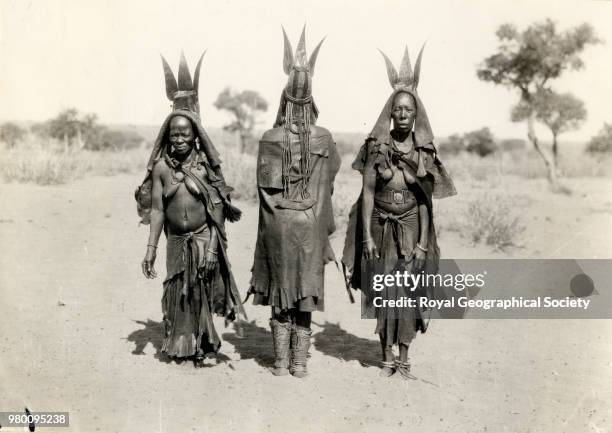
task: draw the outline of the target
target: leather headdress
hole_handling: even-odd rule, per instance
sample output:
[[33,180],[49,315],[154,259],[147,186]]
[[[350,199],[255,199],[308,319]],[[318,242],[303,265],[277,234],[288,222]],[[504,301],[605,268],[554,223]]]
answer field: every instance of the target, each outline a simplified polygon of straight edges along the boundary
[[[138,212],[144,224],[148,224],[151,207],[151,174],[155,162],[170,152],[168,137],[167,137],[171,120],[178,115],[189,119],[194,131],[197,149],[205,156],[206,163],[210,166],[216,176],[222,181],[223,177],[220,166],[221,160],[218,152],[201,124],[200,111],[198,96],[200,70],[205,50],[200,57],[196,66],[194,78],[192,79],[183,51],[181,53],[177,80],[163,55],[161,59],[165,77],[166,95],[173,104],[172,109],[164,121],[155,142],[147,164],[147,172],[145,178],[135,194],[138,205]],[[229,200],[229,193],[224,187],[221,193],[224,199]]]
[[196,66],[193,82],[183,51],[181,52],[178,74],[178,82],[175,77],[168,63],[165,58],[161,56],[164,71],[166,88],[166,94],[169,100],[173,102],[173,110],[184,109],[191,111],[199,115],[200,111],[198,95],[200,70],[203,58],[206,52],[205,50],[200,57]]
[[285,149],[283,157],[283,196],[288,197],[290,184],[289,173],[292,159],[291,150],[291,128],[295,128],[299,137],[301,153],[300,166],[302,179],[301,184],[301,195],[304,200],[309,198],[308,186],[310,177],[310,125],[315,124],[318,116],[318,110],[312,98],[312,79],[318,54],[324,39],[319,42],[309,58],[307,57],[305,39],[305,25],[294,54],[289,40],[283,27],[284,46],[283,69],[288,76],[288,81],[282,93],[280,104],[274,127],[285,126]]
[[416,116],[413,128],[415,143],[415,149],[426,147],[433,142],[434,137],[424,105],[418,95],[417,90],[419,82],[422,56],[424,47],[424,44],[418,55],[413,71],[411,65],[407,48],[405,49],[403,58],[398,73],[389,58],[381,51],[381,53],[385,61],[389,80],[393,91],[386,103],[370,135],[370,137],[389,144],[390,140],[389,134],[391,123],[391,115],[393,107],[393,102],[396,96],[400,93],[407,93],[411,95],[415,101],[416,107]]

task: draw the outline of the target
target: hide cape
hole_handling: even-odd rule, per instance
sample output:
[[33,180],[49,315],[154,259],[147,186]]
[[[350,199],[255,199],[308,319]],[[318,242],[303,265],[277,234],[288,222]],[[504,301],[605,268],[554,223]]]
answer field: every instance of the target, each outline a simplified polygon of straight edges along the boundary
[[[414,177],[414,186],[425,200],[429,215],[429,228],[425,267],[424,272],[428,274],[434,274],[438,272],[440,254],[434,224],[432,199],[448,197],[457,194],[454,185],[444,166],[437,156],[433,141],[434,137],[425,108],[416,90],[419,78],[422,48],[413,75],[406,49],[399,74],[395,70],[387,57],[383,54],[387,67],[390,82],[394,90],[387,100],[371,132],[360,149],[352,168],[363,174],[367,160],[373,159],[373,167],[377,172],[377,181],[384,170],[398,164]],[[345,241],[342,262],[347,284],[354,289],[366,290],[367,285],[362,284],[363,230],[362,207],[363,189],[356,202],[351,208]],[[416,114],[412,132],[413,149],[406,153],[398,150],[391,135],[393,102],[400,93],[407,93],[415,100]],[[424,333],[427,327],[428,318],[421,310],[418,326]]]
[[285,147],[285,132],[283,127],[278,127],[266,132],[260,141],[258,157],[257,178],[259,197],[259,221],[250,291],[254,296],[255,305],[270,305],[284,309],[298,308],[302,311],[324,310],[324,265],[335,258],[328,238],[335,229],[331,197],[335,177],[339,169],[341,161],[330,133],[322,127],[310,125],[310,149],[311,169],[309,185],[310,196],[307,200],[301,197],[300,144],[297,134],[291,134],[289,144],[294,150],[288,173],[290,179],[289,194],[284,196],[283,167],[283,155]]

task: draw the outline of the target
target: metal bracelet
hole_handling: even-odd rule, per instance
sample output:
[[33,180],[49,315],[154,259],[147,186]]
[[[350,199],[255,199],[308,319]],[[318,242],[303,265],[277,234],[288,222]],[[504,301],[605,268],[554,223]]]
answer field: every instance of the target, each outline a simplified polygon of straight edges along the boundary
[[209,249],[208,248],[207,252],[215,255],[218,255],[218,253]]
[[149,244],[147,244],[148,247],[152,247],[156,249],[158,248],[157,245]]
[[417,249],[418,248],[424,252],[427,252],[428,250],[429,249],[422,247],[418,242],[416,245]]

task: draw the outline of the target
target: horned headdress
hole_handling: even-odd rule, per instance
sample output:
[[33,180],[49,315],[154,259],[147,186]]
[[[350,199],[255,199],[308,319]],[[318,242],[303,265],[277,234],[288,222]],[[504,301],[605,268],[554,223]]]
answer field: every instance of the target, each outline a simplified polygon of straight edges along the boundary
[[423,163],[422,149],[432,147],[433,135],[424,106],[416,91],[419,83],[422,56],[424,47],[424,44],[419,53],[413,70],[411,64],[407,47],[405,49],[402,61],[398,72],[389,58],[381,51],[380,51],[385,61],[389,81],[393,89],[393,91],[381,113],[369,137],[374,138],[379,141],[389,142],[390,138],[389,133],[391,122],[391,115],[393,106],[393,102],[396,96],[401,93],[408,93],[414,99],[416,107],[416,114],[415,123],[413,129],[414,144],[419,156],[419,160],[417,176],[421,177],[425,176],[425,169]]
[[232,188],[226,185],[223,176],[220,165],[221,161],[218,152],[201,124],[198,95],[200,71],[205,50],[197,61],[193,81],[183,52],[181,52],[177,79],[164,57],[161,57],[164,72],[166,88],[166,95],[172,103],[172,110],[163,123],[154,144],[147,166],[147,172],[141,186],[137,188],[135,195],[138,206],[138,212],[142,219],[142,223],[146,224],[150,223],[150,215],[152,203],[151,191],[152,187],[151,173],[156,162],[160,159],[170,156],[171,148],[168,138],[168,134],[171,120],[177,116],[186,117],[191,123],[194,131],[196,147],[205,158],[205,164],[210,168],[208,175],[212,185],[217,191],[222,200],[226,217],[231,221],[239,220],[241,212],[230,203],[230,193]]
[[419,81],[422,56],[425,44],[424,43],[419,53],[414,68],[414,73],[412,68],[407,47],[406,46],[400,67],[399,74],[390,59],[386,56],[384,52],[380,51],[385,61],[390,84],[394,90],[398,90],[406,88],[416,92]]
[[424,179],[429,172],[433,177],[435,186],[433,192],[434,198],[442,198],[456,194],[456,190],[450,177],[438,157],[433,143],[434,137],[424,105],[417,92],[420,77],[422,56],[424,48],[424,44],[419,53],[413,70],[407,48],[405,49],[402,61],[398,72],[388,57],[381,50],[386,66],[388,78],[393,90],[366,141],[352,167],[362,173],[364,168],[368,143],[375,142],[392,146],[394,142],[390,132],[392,119],[393,103],[398,94],[405,93],[411,95],[415,102],[416,114],[412,134],[416,159],[416,172],[417,178]]
[[199,81],[200,72],[202,61],[206,51],[203,52],[197,63],[193,80],[190,73],[188,65],[183,52],[181,52],[178,74],[178,82],[175,77],[168,63],[165,58],[161,56],[165,78],[166,90],[166,94],[168,98],[173,104],[173,110],[188,110],[194,112],[199,116],[200,112],[198,97]]
[[283,70],[288,76],[288,81],[282,93],[276,121],[274,127],[285,126],[285,149],[283,159],[283,194],[286,198],[289,193],[289,171],[292,159],[291,143],[291,132],[299,134],[301,156],[302,198],[309,199],[308,185],[310,177],[310,126],[315,123],[318,115],[318,110],[312,98],[312,80],[319,51],[324,38],[320,41],[308,59],[305,41],[305,26],[304,26],[294,55],[289,39],[283,27],[284,47]]

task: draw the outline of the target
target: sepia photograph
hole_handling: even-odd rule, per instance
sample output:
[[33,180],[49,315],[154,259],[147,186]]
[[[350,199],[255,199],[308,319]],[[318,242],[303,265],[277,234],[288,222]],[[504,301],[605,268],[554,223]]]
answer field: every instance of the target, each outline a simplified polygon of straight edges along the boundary
[[451,0],[419,1],[279,0],[0,1],[0,432],[315,433],[399,432],[532,433],[612,433],[612,108],[612,2],[604,0]]

